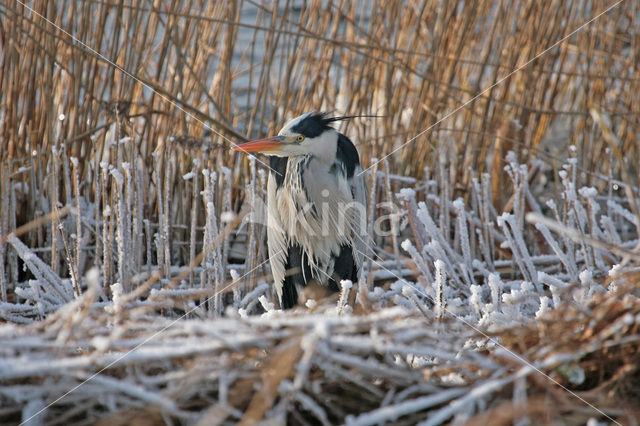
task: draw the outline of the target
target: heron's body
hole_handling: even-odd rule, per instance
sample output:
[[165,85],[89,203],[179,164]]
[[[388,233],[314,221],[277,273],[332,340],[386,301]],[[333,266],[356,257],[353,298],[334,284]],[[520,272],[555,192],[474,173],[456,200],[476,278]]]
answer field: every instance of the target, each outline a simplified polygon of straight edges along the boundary
[[[299,139],[297,145],[286,145],[270,157],[270,170],[267,192],[268,222],[267,234],[270,263],[274,280],[274,287],[283,308],[289,308],[297,304],[299,292],[312,281],[337,292],[340,281],[346,279],[356,282],[360,274],[365,243],[365,225],[366,195],[358,153],[352,141],[328,125],[337,119],[326,119],[324,115],[308,113],[286,124],[277,137],[268,140],[288,141]],[[240,146],[261,146],[266,142],[259,141]]]

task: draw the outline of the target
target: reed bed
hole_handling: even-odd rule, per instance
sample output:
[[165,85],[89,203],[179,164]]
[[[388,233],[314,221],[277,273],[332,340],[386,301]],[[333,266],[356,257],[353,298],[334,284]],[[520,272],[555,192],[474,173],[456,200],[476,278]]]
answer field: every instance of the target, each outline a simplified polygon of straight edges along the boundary
[[[195,424],[256,424],[262,420],[282,424],[330,424],[368,425],[389,422],[396,424],[439,424],[450,419],[471,424],[510,424],[523,421],[585,424],[590,419],[607,419],[583,401],[587,401],[624,425],[637,421],[638,325],[627,318],[640,315],[640,303],[623,287],[617,294],[593,298],[590,304],[578,307],[568,304],[531,324],[514,327],[500,334],[501,348],[494,348],[495,335],[481,336],[454,319],[437,322],[434,315],[397,307],[357,316],[339,316],[333,307],[284,315],[260,317],[176,321],[156,316],[131,318],[119,321],[119,315],[88,307],[86,297],[50,316],[46,322],[19,328],[0,328],[3,353],[2,390],[4,422],[32,417],[50,424],[157,424],[161,422]],[[506,349],[520,351],[530,364],[512,356]],[[556,383],[537,373],[536,368],[548,374]],[[573,390],[573,395],[558,387],[558,383]],[[636,287],[638,277],[629,277]]]
[[[305,2],[16,1],[0,3],[0,319],[0,422],[41,421],[47,424],[123,423],[252,424],[264,419],[299,424],[354,424],[530,421],[544,411],[549,421],[637,421],[639,300],[637,290],[640,193],[638,25],[640,13],[638,2],[501,1]],[[249,158],[230,151],[232,144],[276,132],[286,119],[311,110],[383,116],[350,120],[340,129],[356,143],[368,177],[370,248],[361,282],[345,286],[338,300],[313,300],[291,313],[274,310],[263,229],[256,215],[266,187],[265,158]]]

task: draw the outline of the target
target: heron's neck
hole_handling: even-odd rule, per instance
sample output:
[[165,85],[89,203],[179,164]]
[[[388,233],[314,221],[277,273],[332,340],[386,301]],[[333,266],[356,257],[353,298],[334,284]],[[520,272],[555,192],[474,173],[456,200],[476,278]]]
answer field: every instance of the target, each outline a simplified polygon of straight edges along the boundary
[[338,135],[337,131],[326,131],[315,140],[314,139],[311,151],[309,154],[319,161],[329,166],[335,162],[337,149]]

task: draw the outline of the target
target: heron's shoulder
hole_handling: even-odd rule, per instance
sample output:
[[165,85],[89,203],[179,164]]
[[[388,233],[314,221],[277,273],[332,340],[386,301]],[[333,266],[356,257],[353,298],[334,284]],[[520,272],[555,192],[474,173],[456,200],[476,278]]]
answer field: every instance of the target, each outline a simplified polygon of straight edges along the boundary
[[347,178],[352,178],[356,167],[360,164],[357,150],[351,140],[343,134],[339,133],[336,151],[336,161],[341,162],[347,173]]

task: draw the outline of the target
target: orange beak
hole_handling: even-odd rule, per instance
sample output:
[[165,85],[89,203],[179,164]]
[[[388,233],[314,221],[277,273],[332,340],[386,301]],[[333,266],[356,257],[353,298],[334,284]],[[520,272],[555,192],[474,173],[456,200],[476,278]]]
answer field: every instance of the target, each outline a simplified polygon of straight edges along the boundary
[[285,138],[281,136],[272,137],[248,142],[238,145],[234,146],[232,149],[236,151],[253,152],[267,152],[277,150],[287,144],[284,141]]

